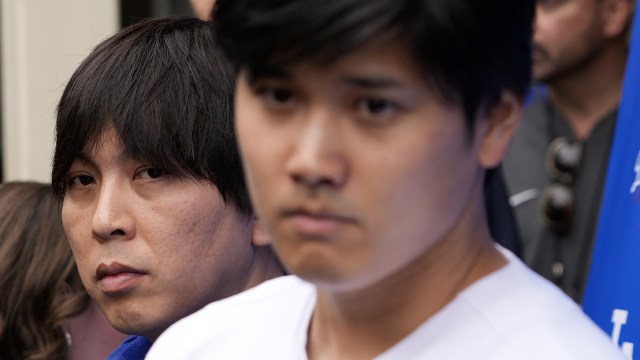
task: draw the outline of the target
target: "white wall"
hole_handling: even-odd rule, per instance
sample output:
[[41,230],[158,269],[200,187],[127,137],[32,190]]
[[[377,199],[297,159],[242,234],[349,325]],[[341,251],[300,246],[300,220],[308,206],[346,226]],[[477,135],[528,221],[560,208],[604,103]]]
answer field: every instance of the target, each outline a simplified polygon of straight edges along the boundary
[[49,181],[54,139],[54,127],[56,106],[66,83],[74,70],[96,44],[119,29],[119,9],[117,0],[1,0],[2,66],[2,83],[3,159],[5,180],[28,180]]

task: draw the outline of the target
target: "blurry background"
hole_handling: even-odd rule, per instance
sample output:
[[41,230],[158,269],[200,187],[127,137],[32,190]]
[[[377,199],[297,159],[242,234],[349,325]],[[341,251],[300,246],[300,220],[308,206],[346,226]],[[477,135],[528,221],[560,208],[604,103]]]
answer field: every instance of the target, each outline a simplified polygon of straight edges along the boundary
[[54,137],[53,133],[56,106],[67,80],[78,65],[98,43],[122,27],[132,24],[142,19],[173,14],[191,13],[189,0],[1,0],[0,5],[0,95],[2,99],[0,106],[0,181],[25,180],[49,181]]

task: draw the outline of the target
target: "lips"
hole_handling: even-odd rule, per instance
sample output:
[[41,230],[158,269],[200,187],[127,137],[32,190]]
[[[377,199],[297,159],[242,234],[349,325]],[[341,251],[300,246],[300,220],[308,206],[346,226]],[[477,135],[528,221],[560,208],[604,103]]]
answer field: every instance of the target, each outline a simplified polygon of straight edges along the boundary
[[283,212],[284,218],[291,220],[296,231],[300,234],[314,236],[328,236],[335,233],[343,226],[356,223],[355,219],[349,216],[347,216],[333,212],[323,211],[311,211],[304,209],[298,209]]
[[536,43],[535,42],[532,46],[532,59],[535,61],[539,61],[544,59],[548,57],[548,53],[545,48],[540,45]]
[[131,267],[118,263],[112,263],[109,265],[102,263],[96,268],[96,277],[98,281],[99,287],[102,292],[108,295],[117,295],[124,294],[134,289],[146,273]]

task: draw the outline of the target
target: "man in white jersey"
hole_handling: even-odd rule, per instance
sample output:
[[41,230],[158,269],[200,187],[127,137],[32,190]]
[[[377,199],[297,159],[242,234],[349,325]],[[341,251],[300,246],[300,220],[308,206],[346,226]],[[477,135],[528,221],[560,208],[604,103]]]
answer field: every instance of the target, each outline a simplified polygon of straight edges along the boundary
[[209,306],[174,325],[157,340],[148,356],[154,359],[623,359],[619,350],[561,291],[526,268],[517,258],[495,244],[488,231],[482,191],[486,171],[499,165],[519,120],[530,79],[531,26],[534,5],[532,0],[325,0],[218,0],[214,13],[215,36],[238,71],[236,81],[236,132],[252,201],[274,241],[276,252],[293,276],[281,278]]

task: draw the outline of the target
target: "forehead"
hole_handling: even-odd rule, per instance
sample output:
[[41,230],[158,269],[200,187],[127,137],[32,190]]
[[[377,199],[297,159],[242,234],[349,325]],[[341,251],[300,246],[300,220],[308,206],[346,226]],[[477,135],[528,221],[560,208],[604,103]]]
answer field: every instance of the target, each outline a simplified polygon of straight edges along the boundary
[[86,141],[83,148],[76,158],[78,160],[88,161],[96,165],[109,163],[116,164],[120,164],[132,160],[136,160],[127,150],[123,142],[118,134],[113,127],[108,127],[96,135],[95,139]]
[[256,75],[247,72],[248,77],[243,79],[251,83],[262,78],[272,78],[288,80],[293,80],[295,84],[303,86],[305,90],[319,94],[324,90],[329,91],[331,95],[339,98],[348,94],[339,90],[350,91],[380,91],[380,95],[387,93],[402,97],[411,102],[416,102],[418,97],[425,97],[442,104],[458,106],[457,97],[453,96],[446,85],[438,82],[439,74],[429,72],[428,66],[419,64],[416,57],[412,51],[400,41],[373,41],[345,54],[329,63],[323,62],[317,58],[299,62],[287,69],[283,68],[268,69],[264,73]]
[[410,77],[415,79],[422,78],[417,76],[419,72],[417,64],[407,47],[400,41],[382,40],[384,41],[370,41],[346,53],[331,59],[322,54],[307,59],[303,59],[287,67],[281,67],[274,61],[261,72],[252,73],[255,77],[268,76],[281,77],[279,76],[317,73],[324,78],[328,75],[333,75],[348,72],[371,73],[384,73],[398,77]]
[[98,132],[94,139],[87,139],[82,149],[83,153],[93,156],[97,155],[98,153],[105,152],[114,153],[121,157],[124,155],[125,151],[123,143],[119,135],[113,126],[114,125],[107,125],[99,132]]
[[124,121],[117,125],[112,121],[106,121],[100,130],[96,130],[93,134],[89,134],[82,140],[84,141],[80,146],[81,157],[87,157],[91,159],[95,159],[100,155],[106,158],[111,158],[116,161],[129,160],[146,161],[157,162],[157,158],[162,157],[162,151],[163,142],[156,136],[143,132],[142,128],[134,128]]
[[586,12],[601,2],[601,0],[539,0],[536,2],[536,6],[541,9],[548,11],[564,10],[571,9],[575,12],[578,13]]

